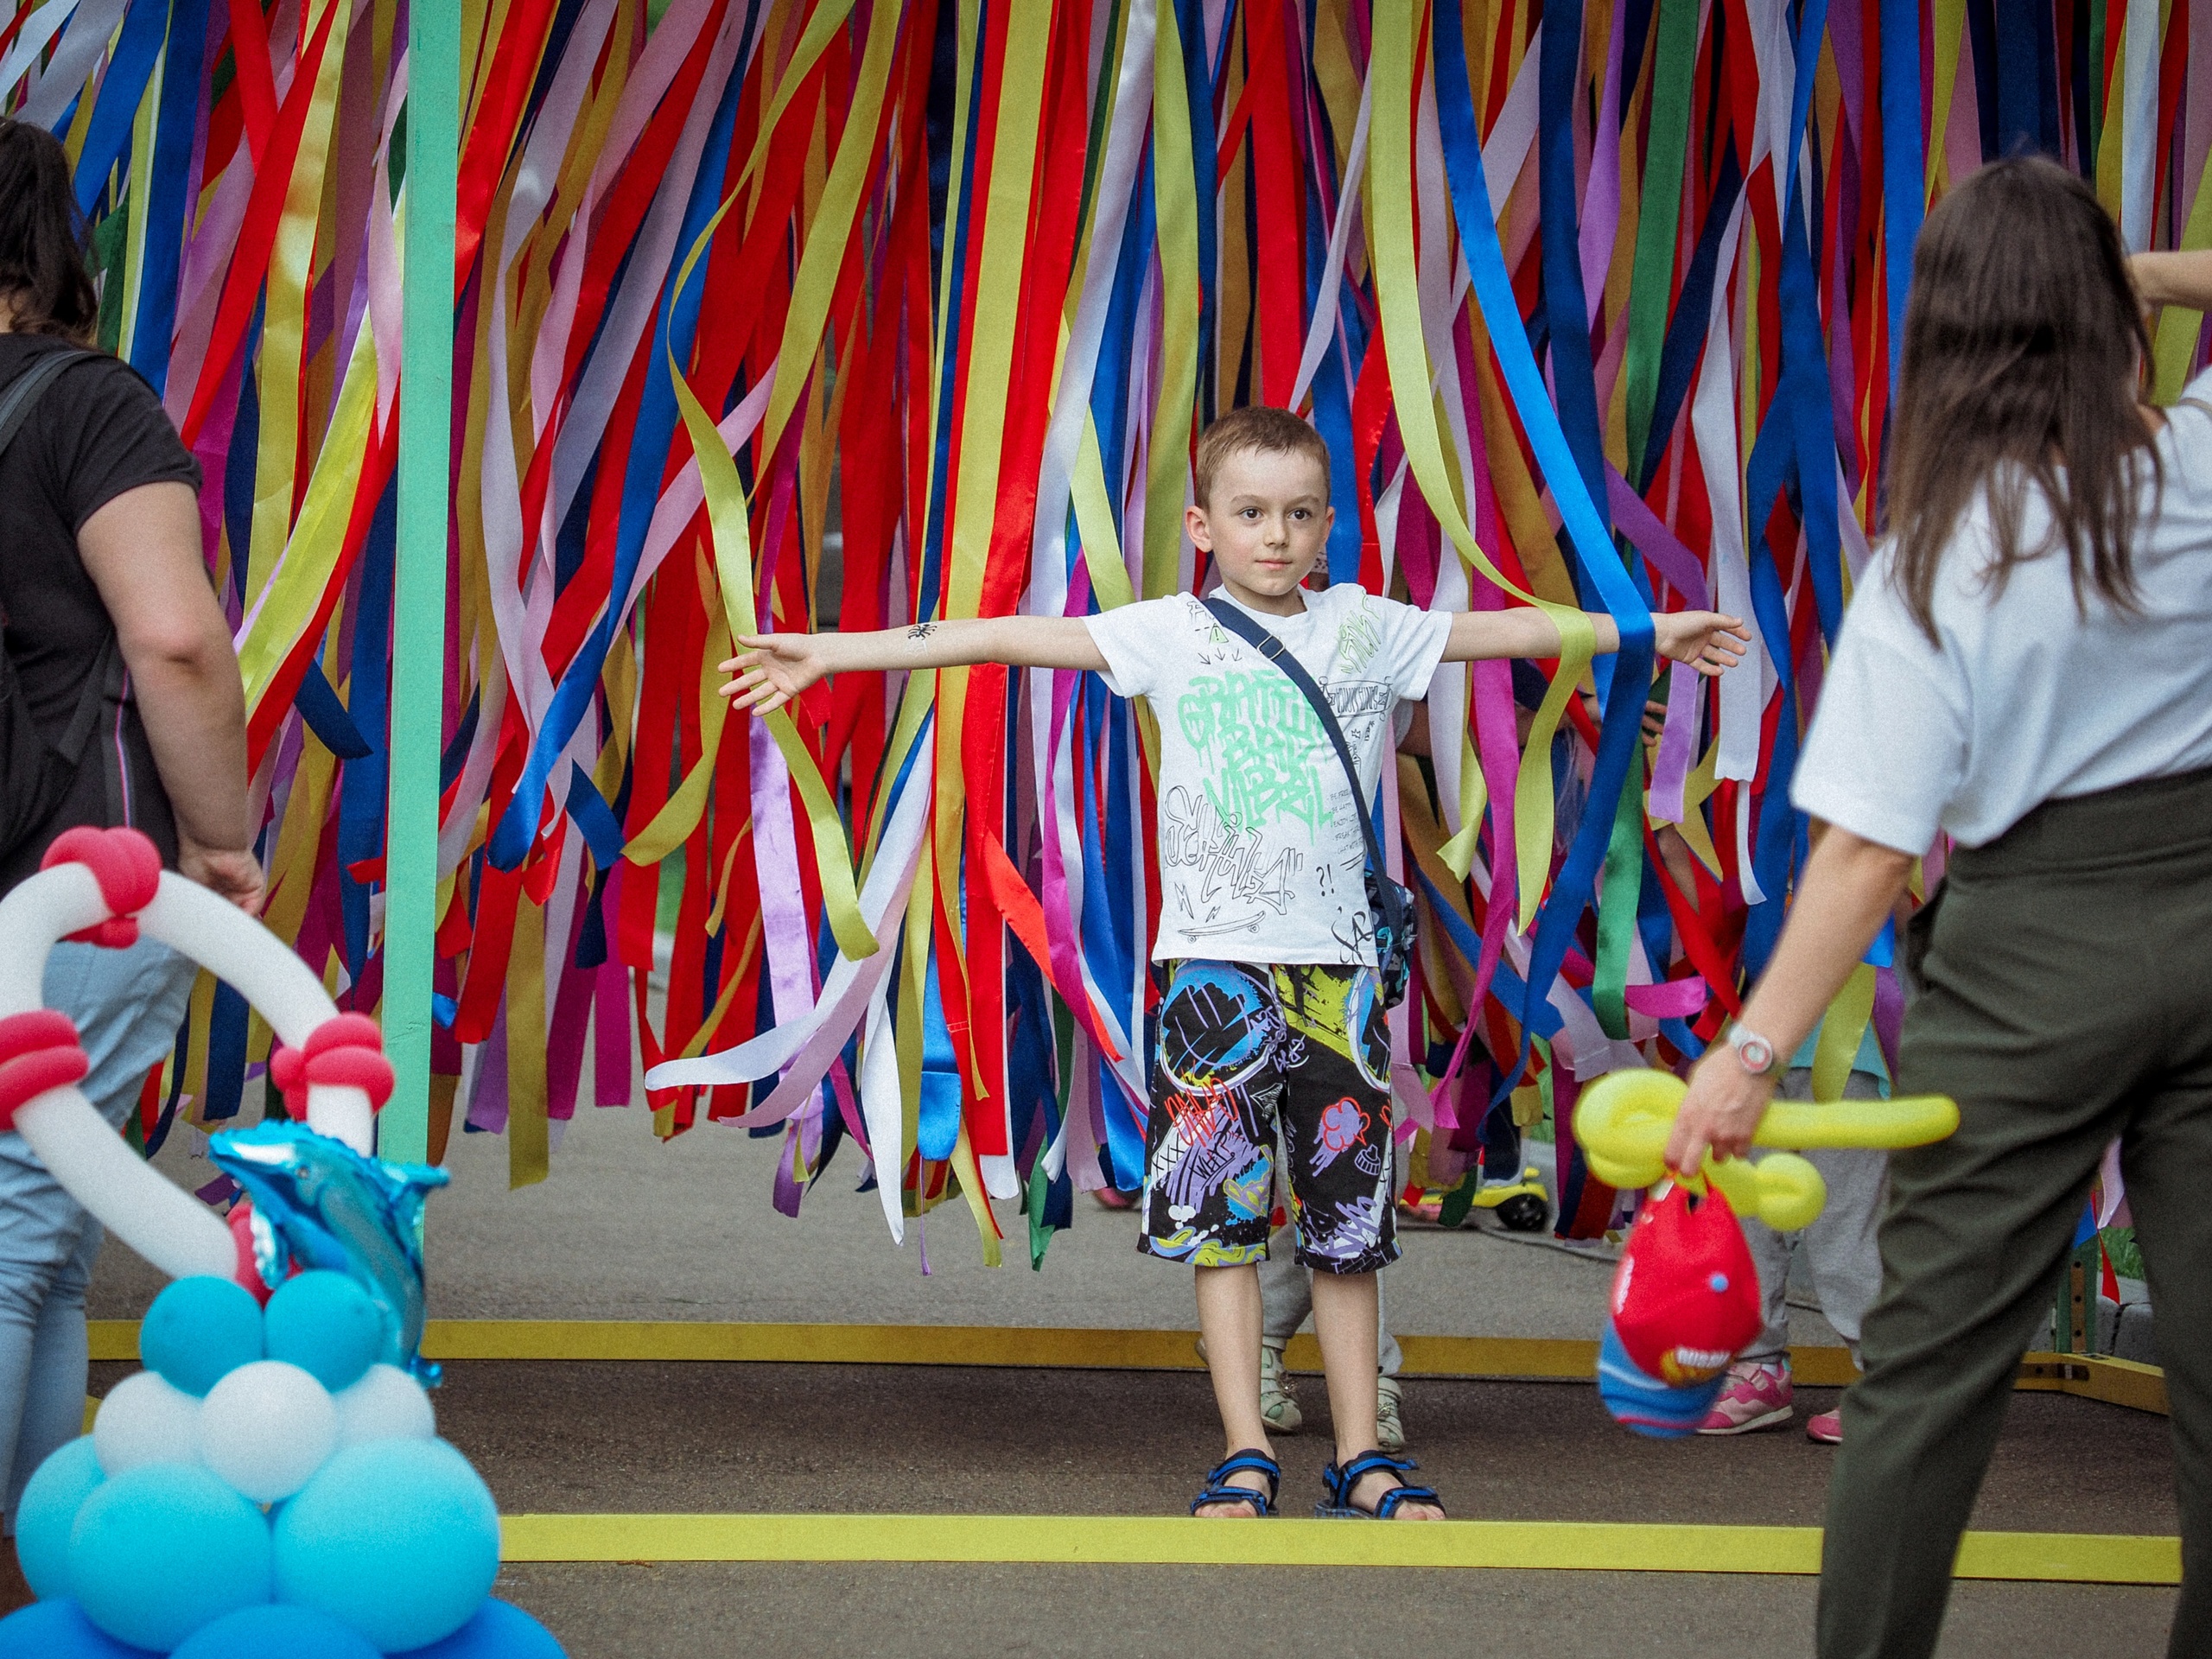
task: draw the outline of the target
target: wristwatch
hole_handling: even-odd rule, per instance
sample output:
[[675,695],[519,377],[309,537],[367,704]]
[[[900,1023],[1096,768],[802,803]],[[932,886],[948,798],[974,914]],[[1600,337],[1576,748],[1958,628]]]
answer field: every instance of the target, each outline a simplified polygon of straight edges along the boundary
[[1739,1024],[1731,1025],[1726,1038],[1727,1045],[1734,1051],[1739,1064],[1746,1074],[1755,1077],[1764,1076],[1774,1069],[1777,1058],[1772,1043]]

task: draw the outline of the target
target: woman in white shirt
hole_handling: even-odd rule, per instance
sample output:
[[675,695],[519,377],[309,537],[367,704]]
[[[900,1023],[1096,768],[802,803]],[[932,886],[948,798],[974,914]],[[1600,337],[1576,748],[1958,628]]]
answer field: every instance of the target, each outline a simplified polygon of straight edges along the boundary
[[1957,1099],[1962,1123],[1948,1141],[1892,1156],[1891,1205],[1881,1230],[1885,1289],[1864,1324],[1865,1376],[1847,1395],[1827,1522],[1817,1646],[1824,1659],[1929,1655],[1938,1640],[1955,1550],[1995,1442],[2019,1357],[2046,1319],[2103,1149],[2116,1135],[2151,1282],[2176,1438],[2184,1566],[2170,1653],[2212,1653],[2212,374],[2167,416],[2139,402],[2149,348],[2139,302],[2212,306],[2212,255],[2141,256],[2130,270],[2113,226],[2086,184],[2046,161],[1990,166],[1950,193],[1929,217],[1916,246],[1888,483],[1891,537],[1863,575],[1840,635],[1790,798],[1825,828],[1799,877],[1789,925],[1737,1027],[1695,1070],[1668,1154],[1674,1169],[1746,1150],[1786,1058],[1817,1024],[1940,831],[1955,842],[1945,883],[1910,927],[1905,957],[1917,982],[1902,1037],[1897,1090]]

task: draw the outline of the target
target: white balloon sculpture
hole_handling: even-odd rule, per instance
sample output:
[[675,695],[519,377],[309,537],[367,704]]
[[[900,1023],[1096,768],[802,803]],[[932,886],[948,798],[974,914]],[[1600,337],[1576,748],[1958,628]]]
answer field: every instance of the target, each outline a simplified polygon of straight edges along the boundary
[[[239,1265],[232,1232],[214,1213],[161,1175],[119,1138],[73,1082],[42,1090],[15,1109],[13,1125],[63,1187],[137,1254],[173,1278],[207,1274],[231,1278]],[[236,988],[268,1021],[283,1044],[303,1051],[317,1029],[339,1016],[335,1006],[306,964],[252,918],[205,888],[158,867],[157,890],[135,913],[137,931],[186,955]],[[52,947],[65,938],[132,919],[132,911],[111,906],[100,876],[85,862],[59,861],[17,886],[0,904],[0,1021],[43,1008],[43,975]],[[367,1156],[372,1150],[373,1108],[367,1090],[310,1082],[306,1117],[309,1127]],[[110,853],[105,883],[124,904],[143,886],[143,867]],[[0,1087],[19,1058],[0,1066]],[[0,1054],[10,1046],[0,1026]],[[102,853],[123,844],[102,841]]]
[[[0,902],[0,1127],[16,1128],[64,1188],[118,1236],[172,1279],[142,1322],[139,1347],[149,1370],[123,1380],[104,1401],[92,1433],[48,1456],[26,1487],[16,1514],[16,1554],[39,1602],[0,1621],[0,1659],[123,1659],[152,1650],[186,1659],[561,1659],[558,1643],[522,1611],[488,1597],[500,1555],[496,1505],[465,1457],[435,1436],[418,1344],[422,1327],[421,1198],[445,1173],[375,1159],[372,1123],[394,1081],[373,1021],[339,1012],[303,962],[239,910],[161,867],[154,844],[135,831],[76,830],[56,840],[44,868]],[[209,1151],[250,1190],[227,1223],[157,1173],[110,1128],[79,1087],[89,1065],[71,1020],[41,1007],[43,975],[53,945],[67,938],[124,948],[143,935],[172,946],[238,988],[277,1033],[270,1067],[294,1121],[216,1135]]]

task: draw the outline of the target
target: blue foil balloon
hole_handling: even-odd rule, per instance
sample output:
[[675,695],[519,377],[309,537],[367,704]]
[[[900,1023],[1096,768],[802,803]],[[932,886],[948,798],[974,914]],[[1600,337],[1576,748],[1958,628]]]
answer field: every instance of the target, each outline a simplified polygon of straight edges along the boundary
[[48,1599],[20,1610],[0,1621],[0,1659],[153,1659],[152,1650],[130,1646],[111,1637],[92,1624],[73,1600]]
[[404,1656],[404,1659],[566,1659],[566,1650],[538,1621],[516,1605],[496,1599],[488,1599],[466,1625],[448,1638]]
[[423,1205],[428,1192],[447,1184],[450,1176],[443,1169],[373,1160],[296,1122],[276,1122],[214,1135],[208,1143],[211,1158],[250,1194],[257,1267],[272,1287],[289,1277],[293,1267],[331,1270],[353,1279],[385,1310],[393,1334],[383,1360],[407,1370],[426,1385],[435,1385],[440,1369],[419,1357],[425,1312],[422,1244]]

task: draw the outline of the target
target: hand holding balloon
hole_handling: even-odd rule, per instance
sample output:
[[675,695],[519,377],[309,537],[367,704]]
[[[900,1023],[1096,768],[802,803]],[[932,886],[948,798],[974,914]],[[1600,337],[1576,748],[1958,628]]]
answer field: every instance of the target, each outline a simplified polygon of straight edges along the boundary
[[[1618,1189],[1652,1186],[1668,1174],[1665,1150],[1686,1086],[1670,1073],[1649,1070],[1627,1070],[1610,1073],[1580,1097],[1573,1124],[1592,1173]],[[1759,1147],[1800,1149],[1847,1147],[1891,1149],[1924,1144],[1947,1137],[1958,1127],[1957,1106],[1943,1096],[1917,1096],[1844,1103],[1776,1102],[1769,1106],[1753,1138]],[[1706,1156],[1698,1176],[1687,1183],[1695,1191],[1710,1183],[1721,1188],[1738,1212],[1758,1216],[1780,1230],[1793,1230],[1818,1216],[1825,1200],[1825,1185],[1809,1161],[1779,1152],[1755,1164]]]

